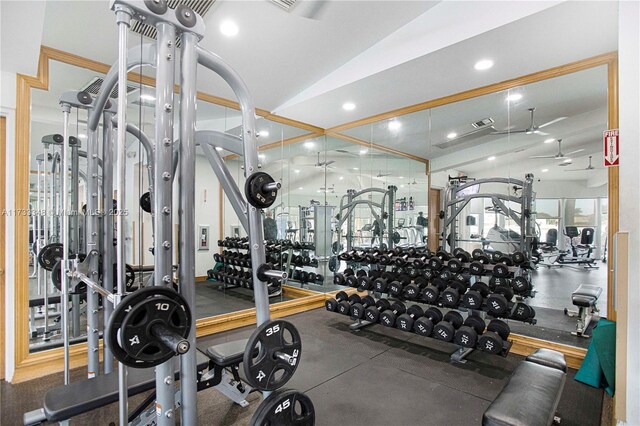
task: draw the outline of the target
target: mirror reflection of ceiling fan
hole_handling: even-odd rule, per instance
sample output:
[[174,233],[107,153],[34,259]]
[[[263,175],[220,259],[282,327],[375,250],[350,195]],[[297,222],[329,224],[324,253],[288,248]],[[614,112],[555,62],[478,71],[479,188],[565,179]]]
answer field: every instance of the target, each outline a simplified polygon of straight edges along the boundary
[[379,178],[383,177],[386,177],[391,175],[391,173],[383,173],[382,171],[378,171],[380,172],[375,176]]
[[563,153],[561,147],[562,139],[558,139],[558,153],[554,155],[547,155],[531,156],[528,158],[533,159],[559,159],[557,160],[563,159],[563,160],[567,158],[567,156],[583,151],[584,151],[584,149],[580,149],[570,152],[566,154]]
[[587,167],[579,169],[573,169],[563,170],[566,172],[586,171],[596,170],[594,169],[596,169],[592,164],[592,156],[589,156],[588,165]]
[[508,134],[521,133],[528,134],[547,135],[549,134],[539,130],[543,128],[563,120],[568,117],[559,117],[555,119],[538,126],[535,124],[534,115],[535,107],[527,109],[530,111],[530,126],[524,129],[509,130],[493,132],[490,134]]
[[334,183],[333,185],[332,183],[330,187],[321,187],[320,190],[326,193],[335,193]]

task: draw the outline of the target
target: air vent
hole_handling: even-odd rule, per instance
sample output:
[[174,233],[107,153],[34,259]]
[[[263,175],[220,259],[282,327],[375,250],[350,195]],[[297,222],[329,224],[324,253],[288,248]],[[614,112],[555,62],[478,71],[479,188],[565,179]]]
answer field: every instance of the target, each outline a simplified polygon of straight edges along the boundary
[[[186,5],[202,17],[204,17],[216,0],[168,0],[167,4],[169,8],[173,9],[182,4]],[[135,33],[140,34],[144,37],[155,40],[157,36],[157,31],[155,27],[148,25],[136,20],[131,26],[131,30]],[[181,47],[181,41],[180,37],[176,37],[176,47]],[[284,0],[288,2],[292,0]]]
[[294,6],[297,0],[271,0],[271,2],[275,4],[288,11]]
[[489,134],[496,129],[492,126],[487,126],[485,127],[477,128],[469,132],[460,135],[452,139],[433,144],[437,147],[441,149],[448,149],[462,144],[467,143],[481,137]]
[[471,124],[474,128],[478,129],[494,123],[494,120],[491,118],[486,118],[479,121],[475,122]]
[[[89,82],[80,88],[80,91],[85,91],[92,95],[97,96],[101,87],[104,82],[103,78],[95,76],[97,77],[92,78]],[[118,95],[118,84],[116,84],[109,97],[112,98],[117,99]],[[128,94],[138,89],[137,87],[127,85],[127,94]]]

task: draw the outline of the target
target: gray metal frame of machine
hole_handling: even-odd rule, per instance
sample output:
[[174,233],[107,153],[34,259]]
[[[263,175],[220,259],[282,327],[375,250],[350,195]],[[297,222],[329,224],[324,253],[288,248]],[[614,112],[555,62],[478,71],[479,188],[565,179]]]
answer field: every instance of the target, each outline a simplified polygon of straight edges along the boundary
[[[79,150],[69,144],[69,120],[71,107],[88,110],[87,167],[87,204],[85,234],[87,259],[81,263],[65,249],[61,271],[65,382],[69,384],[69,345],[67,308],[70,287],[82,282],[87,285],[88,356],[88,377],[99,374],[98,293],[104,297],[104,324],[108,322],[113,309],[125,295],[125,226],[123,209],[125,205],[126,133],[131,133],[139,139],[147,153],[152,210],[155,265],[153,284],[165,286],[172,284],[172,233],[173,177],[179,170],[179,287],[191,310],[195,310],[195,167],[196,145],[201,147],[249,237],[252,265],[265,264],[265,251],[261,213],[258,209],[245,201],[240,190],[216,149],[218,147],[243,156],[245,178],[258,171],[258,165],[254,102],[245,84],[236,72],[218,56],[197,46],[205,31],[203,19],[187,7],[162,10],[159,0],[111,0],[110,7],[115,12],[118,29],[118,62],[110,69],[96,99],[83,100],[76,92],[65,93],[60,100],[64,121],[60,170],[67,170],[71,151],[71,175],[60,173],[62,184],[60,211],[62,244],[76,254],[78,237],[70,238],[78,230],[77,217],[73,219],[69,211],[77,211],[78,178],[83,174],[78,169]],[[173,359],[156,366],[156,391],[157,425],[175,425],[175,407],[180,405],[182,424],[197,425],[195,315],[192,315],[189,350],[180,357],[180,389],[177,393],[173,379]],[[242,114],[243,130],[241,138],[214,131],[196,131],[196,74],[198,63],[224,79],[236,94]],[[143,66],[154,66],[156,74],[155,147],[142,131],[127,121],[127,72]],[[156,27],[158,41],[127,49],[130,23],[134,19]],[[269,320],[267,283],[260,280],[255,267],[253,274],[257,326]],[[173,141],[176,39],[181,38],[180,57],[180,113],[179,141]],[[120,425],[126,424],[128,416],[127,385],[127,368],[118,363]],[[113,371],[113,357],[104,345],[104,374]],[[118,83],[118,108],[109,106],[109,95]],[[98,152],[98,128],[101,117],[103,125],[102,159]],[[286,278],[282,271],[263,271],[265,277]],[[103,286],[97,283],[100,253],[103,257],[102,268]],[[120,211],[111,211],[113,189],[117,191],[116,203]],[[114,289],[113,263],[117,265],[118,287]],[[102,180],[100,189],[98,165],[102,164]],[[114,215],[117,246],[113,247]],[[45,197],[45,208],[54,197]],[[43,157],[48,160],[48,144]],[[100,211],[100,192],[103,206]],[[270,184],[276,190],[281,186]]]
[[[387,246],[390,250],[394,246],[394,242],[392,238],[394,225],[395,198],[397,190],[396,186],[390,185],[386,190],[379,188],[367,188],[360,191],[349,189],[346,194],[341,197],[340,204],[338,212],[339,216],[339,220],[336,226],[337,240],[341,245],[342,231],[342,225],[347,221],[347,229],[346,238],[347,242],[346,249],[348,251],[352,250],[353,228],[353,218],[352,214],[356,206],[364,204],[369,206],[375,221],[383,220],[385,211],[388,212],[386,227],[387,237]],[[383,193],[382,201],[379,203],[366,199],[357,199],[368,193]],[[380,214],[376,214],[376,208],[380,210]],[[383,232],[379,239],[382,241]]]
[[[488,178],[474,180],[461,185],[449,184],[445,192],[442,240],[442,245],[445,251],[450,244],[449,237],[453,242],[457,241],[457,224],[456,219],[471,200],[481,198],[488,198],[520,226],[520,249],[531,259],[532,246],[535,235],[535,213],[532,206],[535,198],[533,190],[533,174],[526,174],[524,180],[508,178]],[[502,184],[518,186],[522,188],[520,197],[498,193],[480,193],[462,196],[458,196],[458,193],[470,187],[485,184]],[[521,206],[520,214],[507,207],[509,201]],[[449,246],[449,251],[456,247]]]

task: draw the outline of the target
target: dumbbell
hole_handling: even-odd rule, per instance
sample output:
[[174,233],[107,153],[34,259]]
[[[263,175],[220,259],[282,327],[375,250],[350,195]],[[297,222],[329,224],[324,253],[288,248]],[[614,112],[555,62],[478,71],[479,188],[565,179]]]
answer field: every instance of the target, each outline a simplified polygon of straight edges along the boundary
[[434,307],[430,307],[425,311],[423,316],[415,320],[413,326],[413,331],[422,336],[429,337],[432,333],[435,325],[439,323],[443,318],[443,314],[438,308]]
[[337,293],[335,298],[330,298],[325,301],[325,307],[327,311],[334,312],[337,310],[338,304],[339,302],[344,300],[348,300],[348,296],[346,292],[342,291],[341,291]]
[[460,295],[465,294],[467,288],[464,283],[462,283],[456,280],[452,280],[448,282],[448,287],[442,292],[441,296],[441,300],[444,306],[452,308],[455,308],[458,304],[460,300]]
[[352,319],[361,319],[364,317],[364,313],[365,309],[371,306],[375,306],[376,302],[374,298],[369,296],[362,297],[360,302],[353,303],[350,308],[349,314]]
[[398,316],[405,313],[406,309],[405,305],[401,302],[394,302],[389,309],[385,310],[380,314],[379,321],[382,325],[389,327],[394,327],[395,323]]
[[520,251],[517,251],[513,253],[511,257],[513,261],[513,263],[517,265],[521,265],[527,262],[527,258],[524,253]]
[[416,320],[424,315],[424,310],[420,306],[416,305],[411,305],[406,311],[406,312],[399,316],[396,321],[396,327],[401,330],[409,332],[413,330],[413,326],[415,321]]
[[471,285],[470,289],[461,297],[461,306],[471,309],[479,310],[482,306],[483,300],[489,295],[490,291],[488,285],[480,281],[478,281]]
[[361,303],[362,301],[361,297],[357,294],[351,294],[347,300],[343,300],[339,301],[337,308],[337,312],[343,315],[349,315],[350,313],[351,306],[356,303]]
[[413,277],[413,282],[409,284],[404,288],[403,295],[406,299],[415,300],[419,298],[421,290],[426,287],[428,283],[428,279],[422,275],[420,275],[414,278]]
[[492,290],[499,286],[503,286],[510,287],[511,285],[511,280],[508,278],[503,278],[492,276],[489,280],[489,286]]
[[510,275],[509,269],[510,263],[512,263],[510,259],[503,255],[498,258],[498,262],[494,266],[492,271],[492,275],[499,278],[506,278]]
[[358,282],[359,284],[358,278],[362,276],[366,276],[367,275],[366,271],[365,271],[361,269],[357,271],[355,275],[350,275],[346,276],[345,280],[347,285],[354,288],[358,287]]
[[496,250],[494,251],[489,253],[489,257],[492,262],[494,263],[498,263],[500,258],[504,255],[503,254],[501,251]]
[[514,277],[511,281],[511,286],[516,294],[525,294],[529,292],[531,285],[528,279],[521,275],[519,275]]
[[444,251],[440,250],[440,251],[436,252],[436,254],[429,259],[428,265],[430,269],[438,271],[439,270],[443,268],[444,264],[444,262],[448,261],[450,258],[449,254]]
[[354,270],[350,268],[346,268],[342,273],[336,273],[334,276],[334,284],[337,285],[345,285],[346,279],[346,277],[350,276],[355,275]]
[[451,272],[456,273],[462,272],[464,270],[463,263],[458,258],[454,257],[454,258],[449,259],[447,266]]
[[379,277],[382,272],[377,270],[369,270],[368,275],[362,275],[357,278],[358,283],[357,287],[358,291],[364,291],[373,289],[373,283],[374,279]]
[[468,263],[472,259],[472,255],[463,249],[458,248],[454,250],[454,257],[463,263]]
[[520,321],[528,321],[534,318],[536,313],[534,309],[530,306],[522,302],[518,302],[514,308],[510,318]]
[[373,287],[374,291],[381,293],[386,293],[389,284],[394,278],[394,274],[387,272],[383,272],[379,278],[374,279],[373,283]]
[[368,321],[373,323],[377,323],[380,316],[381,312],[385,311],[391,308],[391,303],[386,299],[380,299],[376,301],[374,306],[367,307],[364,311],[364,319]]
[[440,292],[447,288],[447,282],[439,278],[434,278],[431,283],[422,290],[420,294],[420,299],[428,304],[437,304],[440,296]]
[[509,307],[509,303],[514,296],[514,292],[510,287],[504,286],[497,286],[494,290],[487,298],[486,303],[487,309],[490,314],[494,316],[500,316],[506,313]]
[[492,320],[487,327],[487,331],[479,337],[478,348],[483,351],[492,354],[499,354],[502,350],[504,346],[504,341],[506,341],[510,334],[510,328],[505,322],[498,320]]
[[[483,275],[485,271],[484,266],[490,263],[490,259],[483,253],[479,254],[473,255],[474,259],[469,266],[469,272],[473,275],[479,276]],[[474,249],[474,253],[476,252]]]
[[484,321],[481,317],[474,315],[469,315],[466,319],[463,324],[455,333],[454,338],[454,342],[456,345],[468,348],[475,348],[478,341],[478,336],[484,332],[486,325]]
[[437,339],[449,342],[453,340],[455,335],[455,331],[461,327],[464,321],[462,316],[459,312],[455,311],[449,311],[444,317],[438,324],[434,326],[433,332],[433,336]]
[[423,269],[428,265],[428,261],[430,257],[431,256],[427,253],[423,253],[413,258],[412,263],[413,267],[419,269]]
[[411,283],[411,278],[406,275],[399,275],[398,278],[390,283],[387,291],[390,296],[394,297],[398,297],[403,294],[404,288]]
[[403,266],[407,264],[409,259],[409,253],[404,253],[399,256],[398,256],[393,259],[394,263],[398,266]]

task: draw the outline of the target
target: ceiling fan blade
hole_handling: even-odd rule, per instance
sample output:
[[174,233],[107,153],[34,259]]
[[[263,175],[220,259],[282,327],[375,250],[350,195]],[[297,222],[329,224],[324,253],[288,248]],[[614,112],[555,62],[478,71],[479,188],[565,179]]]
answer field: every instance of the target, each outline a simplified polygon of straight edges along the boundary
[[565,154],[565,156],[567,156],[577,153],[584,151],[584,149],[580,149],[573,151]]
[[547,126],[551,125],[563,120],[567,119],[569,117],[559,117],[555,119],[543,124],[537,127],[539,128],[543,128]]
[[549,133],[543,132],[539,130],[535,130],[533,133],[538,135],[547,136],[549,135]]
[[492,132],[489,134],[496,135],[507,134],[522,133],[526,133],[527,129],[523,129],[521,130],[504,131]]
[[557,157],[554,155],[540,155],[538,156],[531,156],[528,158],[533,159],[553,159]]

